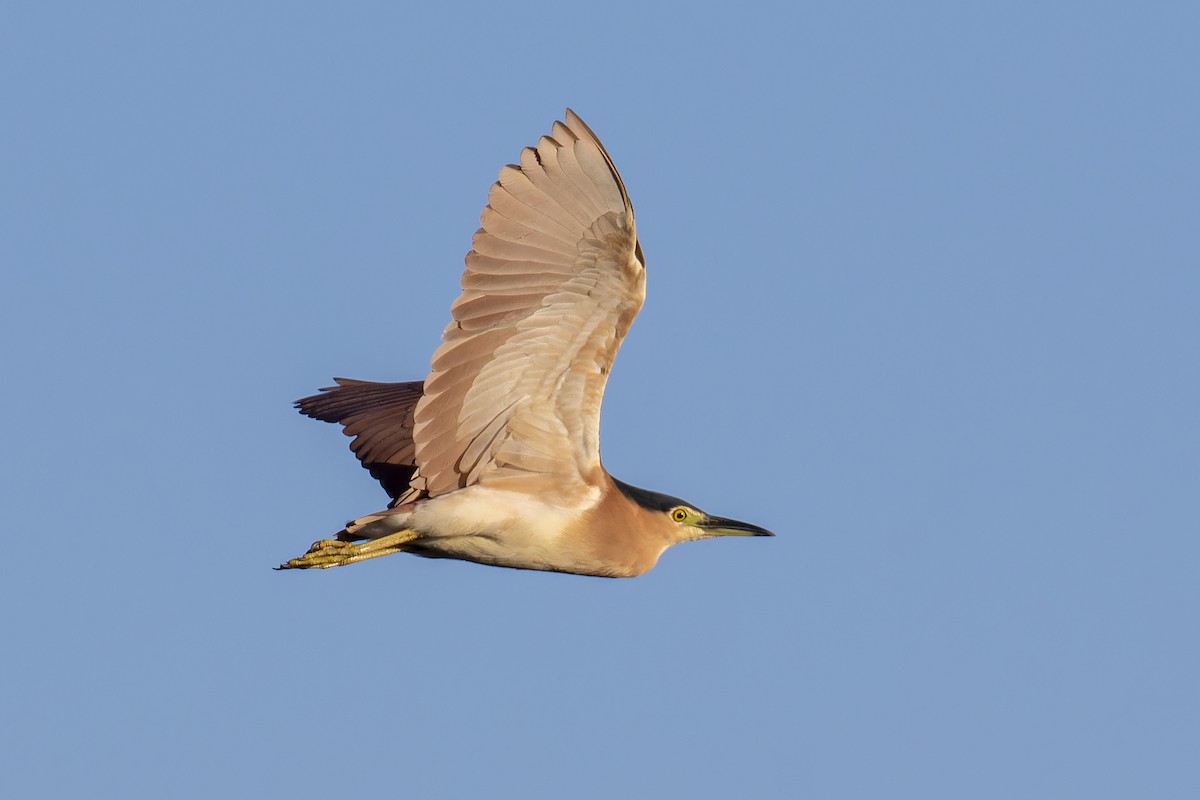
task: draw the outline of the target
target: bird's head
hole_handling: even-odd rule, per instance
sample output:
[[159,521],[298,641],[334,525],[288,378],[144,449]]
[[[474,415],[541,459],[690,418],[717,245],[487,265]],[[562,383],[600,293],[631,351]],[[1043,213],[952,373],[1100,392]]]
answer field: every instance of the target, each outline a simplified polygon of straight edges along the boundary
[[625,497],[649,513],[657,529],[664,531],[672,544],[722,536],[775,536],[772,532],[756,525],[728,518],[714,516],[679,498],[629,485],[614,478],[614,483]]

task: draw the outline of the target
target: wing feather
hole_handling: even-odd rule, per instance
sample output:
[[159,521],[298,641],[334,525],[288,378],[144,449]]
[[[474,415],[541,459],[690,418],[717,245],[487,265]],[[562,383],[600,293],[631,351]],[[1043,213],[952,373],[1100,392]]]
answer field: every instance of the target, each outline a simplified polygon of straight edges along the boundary
[[[586,212],[561,191],[556,192],[559,196],[555,197],[555,188],[534,180],[541,173],[541,169],[524,169],[510,166],[501,171],[498,182],[512,197],[525,205],[526,214],[544,216],[570,231],[578,231],[579,227],[587,224]],[[546,158],[540,154],[539,160],[544,168]]]
[[541,169],[527,171],[530,183],[541,191],[554,202],[558,204],[576,220],[576,234],[580,227],[586,229],[595,219],[596,214],[585,206],[586,199],[562,169],[559,163],[559,155],[566,149],[559,146],[555,140],[543,137],[538,147],[538,152]]
[[498,485],[532,477],[553,478],[556,492],[586,491],[599,477],[599,417],[603,391],[616,351],[644,300],[644,271],[629,197],[608,153],[587,126],[568,109],[565,122],[555,122],[550,135],[520,153],[520,165],[504,166],[492,188],[466,263],[463,286],[414,415],[415,489],[433,496],[476,483]]
[[505,240],[482,229],[473,239],[473,248],[476,253],[498,259],[519,263],[528,263],[532,266],[558,266],[569,267],[573,265],[576,253],[550,250],[527,242]]
[[518,261],[511,261],[485,255],[472,251],[466,260],[470,272],[480,280],[486,281],[488,275],[523,274],[548,274],[569,275],[574,274],[574,265],[533,264],[528,262]]
[[521,242],[546,250],[564,255],[573,255],[576,243],[566,241],[558,237],[553,224],[541,225],[535,217],[528,223],[523,223],[510,219],[490,206],[485,208],[481,218],[482,227],[493,235],[506,241]]
[[414,411],[423,390],[421,383],[376,383],[338,378],[336,386],[323,388],[319,394],[297,401],[297,408],[306,415],[323,421],[340,423],[347,435],[353,437],[351,448],[362,463],[383,485],[388,494],[394,498],[410,490],[415,468],[415,447],[412,439]]
[[588,210],[593,213],[598,210],[607,208],[603,197],[580,165],[575,153],[576,147],[565,147],[558,150],[558,165],[562,170],[563,175],[575,185],[577,191],[582,198],[586,198]]

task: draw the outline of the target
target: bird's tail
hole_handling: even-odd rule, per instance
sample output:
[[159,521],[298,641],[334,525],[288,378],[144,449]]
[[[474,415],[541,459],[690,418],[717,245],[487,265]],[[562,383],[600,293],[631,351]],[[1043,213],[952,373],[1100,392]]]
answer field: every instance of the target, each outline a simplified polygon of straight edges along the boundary
[[408,519],[412,511],[412,503],[400,506],[371,514],[352,520],[346,524],[345,528],[334,535],[337,540],[349,542],[381,538],[404,530]]

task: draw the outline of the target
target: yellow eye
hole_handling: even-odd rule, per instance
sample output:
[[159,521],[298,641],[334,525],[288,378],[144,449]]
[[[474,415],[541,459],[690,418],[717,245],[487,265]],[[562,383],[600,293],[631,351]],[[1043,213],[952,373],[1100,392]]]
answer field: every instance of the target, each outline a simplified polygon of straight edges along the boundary
[[672,518],[675,522],[680,523],[684,522],[687,519],[688,515],[685,509],[681,508],[677,508],[672,513]]

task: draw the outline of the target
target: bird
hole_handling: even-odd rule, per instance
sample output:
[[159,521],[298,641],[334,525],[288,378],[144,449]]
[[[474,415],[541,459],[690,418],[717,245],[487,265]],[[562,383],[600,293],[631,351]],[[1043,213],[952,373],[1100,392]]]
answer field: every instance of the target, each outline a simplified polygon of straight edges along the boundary
[[765,527],[709,514],[681,498],[632,486],[610,475],[601,462],[599,428],[602,398],[615,356],[645,298],[646,266],[629,195],[609,153],[582,119],[570,109],[535,146],[522,149],[518,163],[505,166],[490,189],[446,330],[424,381],[391,383],[335,378],[335,385],[294,403],[300,414],[341,425],[356,456],[392,499],[386,509],[354,519],[330,539],[315,542],[304,555],[282,563],[276,569],[330,568],[402,552],[511,568],[616,578],[638,576],[653,568],[665,550],[678,543],[724,536],[774,536]]

